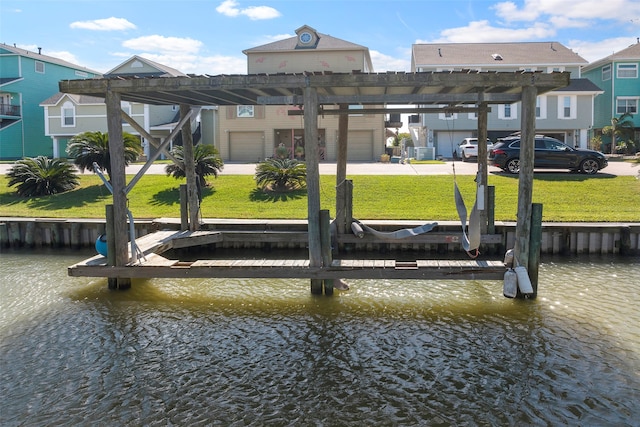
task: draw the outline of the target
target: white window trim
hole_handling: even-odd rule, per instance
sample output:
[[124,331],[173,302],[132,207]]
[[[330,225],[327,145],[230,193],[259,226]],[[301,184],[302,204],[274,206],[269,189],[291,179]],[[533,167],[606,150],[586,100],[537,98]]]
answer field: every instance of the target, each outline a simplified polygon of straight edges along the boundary
[[255,110],[253,105],[239,105],[235,108],[237,108],[236,115],[239,118],[253,118],[255,115]]
[[636,112],[630,114],[637,114],[639,110],[638,109],[640,101],[640,97],[636,96],[618,96],[620,97],[616,97],[615,104],[615,108],[616,114],[625,114],[618,111],[618,101],[619,101],[626,100],[624,101],[634,100],[636,105]]
[[[61,109],[61,113],[60,117],[61,121],[61,127],[75,127],[76,125],[76,115],[75,106],[72,102],[68,101],[62,105]],[[69,117],[65,115],[65,110],[71,110],[72,114],[71,117],[74,123],[70,124],[65,123],[67,117]]]
[[536,110],[539,108],[540,112],[540,116],[536,115],[536,119],[547,119],[547,96],[545,95],[541,95],[537,97],[537,101]]
[[549,66],[551,67],[547,67],[547,73],[553,73],[554,71],[559,72],[564,72],[566,68],[564,67],[566,66],[557,66],[553,67]]
[[[449,116],[448,117],[446,113],[439,113],[438,116],[439,120],[455,120],[458,118],[458,114],[457,113],[453,113]],[[449,105],[443,104],[438,106],[440,107],[438,108],[445,108]]]
[[[499,104],[498,107],[498,118],[501,120],[515,120],[518,118],[518,114],[517,103],[512,103],[514,104]],[[510,105],[511,109],[511,115],[508,117],[505,116],[505,107],[506,105]]]
[[[558,120],[572,120],[577,118],[577,96],[573,95],[559,95],[557,104],[558,108]],[[570,98],[570,116],[568,117],[564,116],[564,107],[565,109],[564,101],[566,97]]]
[[[634,79],[638,78],[638,64],[636,63],[618,63],[616,69],[616,77],[619,79]],[[620,72],[621,66],[625,68],[623,69],[630,70],[634,70],[636,75],[632,76],[620,76]]]
[[611,80],[612,72],[612,68],[611,64],[609,64],[604,66],[603,65],[601,72],[602,72],[601,77],[602,81],[607,81]]

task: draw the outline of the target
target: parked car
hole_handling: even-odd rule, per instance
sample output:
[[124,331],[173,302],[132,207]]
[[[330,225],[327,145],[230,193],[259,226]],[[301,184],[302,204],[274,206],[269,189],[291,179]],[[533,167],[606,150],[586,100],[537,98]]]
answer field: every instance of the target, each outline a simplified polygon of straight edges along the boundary
[[[478,138],[466,138],[460,142],[457,150],[463,162],[473,158],[477,159],[478,155]],[[492,149],[493,145],[491,141],[487,139],[487,153]]]
[[[603,153],[589,149],[573,148],[554,138],[542,136],[536,136],[534,154],[534,168],[561,169],[566,169],[587,174],[594,174],[608,165],[607,159]],[[520,170],[520,137],[511,137],[497,142],[489,152],[489,163],[513,174],[517,174]]]

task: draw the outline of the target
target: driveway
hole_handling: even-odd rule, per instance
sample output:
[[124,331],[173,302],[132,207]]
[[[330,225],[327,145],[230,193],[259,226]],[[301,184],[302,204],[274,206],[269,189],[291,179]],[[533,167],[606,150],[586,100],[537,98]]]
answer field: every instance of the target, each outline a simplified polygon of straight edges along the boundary
[[[454,168],[457,175],[475,175],[477,171],[477,162],[447,161],[441,164],[406,164],[373,162],[369,163],[347,163],[347,175],[448,175],[453,174]],[[610,161],[608,166],[598,173],[619,176],[638,176],[640,172],[640,164],[620,161]],[[254,175],[256,163],[225,163],[222,173],[224,175]],[[336,163],[328,163],[322,162],[319,166],[320,175],[336,175]],[[153,164],[146,173],[155,174],[164,174],[165,164]],[[143,166],[137,164],[128,166],[126,170],[127,174],[136,174]],[[498,167],[488,166],[488,174],[505,174]],[[0,164],[0,174],[5,174],[12,164]],[[548,170],[540,170],[535,173],[548,173],[552,171]],[[552,172],[563,173],[569,173],[566,169]]]

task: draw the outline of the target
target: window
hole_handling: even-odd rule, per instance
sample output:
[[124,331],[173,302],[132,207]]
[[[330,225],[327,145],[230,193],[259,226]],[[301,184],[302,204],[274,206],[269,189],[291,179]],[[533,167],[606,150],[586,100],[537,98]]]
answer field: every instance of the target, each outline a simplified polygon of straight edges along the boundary
[[539,119],[546,119],[547,117],[547,97],[545,96],[538,96],[536,99],[536,118]]
[[558,96],[558,119],[575,119],[577,116],[577,96]]
[[565,71],[565,67],[563,66],[557,66],[553,67],[547,67],[547,73],[559,72],[563,72]]
[[252,105],[238,105],[237,108],[237,117],[240,118],[253,118],[254,116],[254,106]]
[[79,77],[86,78],[88,77],[88,73],[83,71],[76,70],[75,73],[75,75]]
[[607,65],[602,67],[602,79],[603,81],[607,81],[611,79],[611,65]]
[[616,100],[616,114],[623,114],[628,113],[633,114],[637,114],[638,110],[638,103],[639,97],[618,97]]
[[500,104],[498,107],[498,118],[504,120],[512,120],[517,119],[517,104]]
[[[364,106],[362,105],[349,105],[349,110],[363,110],[364,108]],[[360,113],[358,114],[349,114],[349,116],[362,116],[362,114]]]
[[45,63],[40,61],[35,61],[35,72],[38,73],[45,73]]
[[637,78],[638,76],[638,65],[636,64],[618,64],[617,69],[617,77],[620,78]]
[[61,115],[62,119],[62,127],[75,127],[75,107],[73,103],[68,101],[63,104],[62,109]]

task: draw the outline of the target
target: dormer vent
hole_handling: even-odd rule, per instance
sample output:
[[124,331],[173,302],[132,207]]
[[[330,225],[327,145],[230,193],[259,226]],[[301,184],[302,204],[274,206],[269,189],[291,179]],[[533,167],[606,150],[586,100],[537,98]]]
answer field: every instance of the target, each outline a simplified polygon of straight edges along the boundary
[[491,55],[494,60],[499,61],[503,60],[503,58],[501,54],[495,53]]

